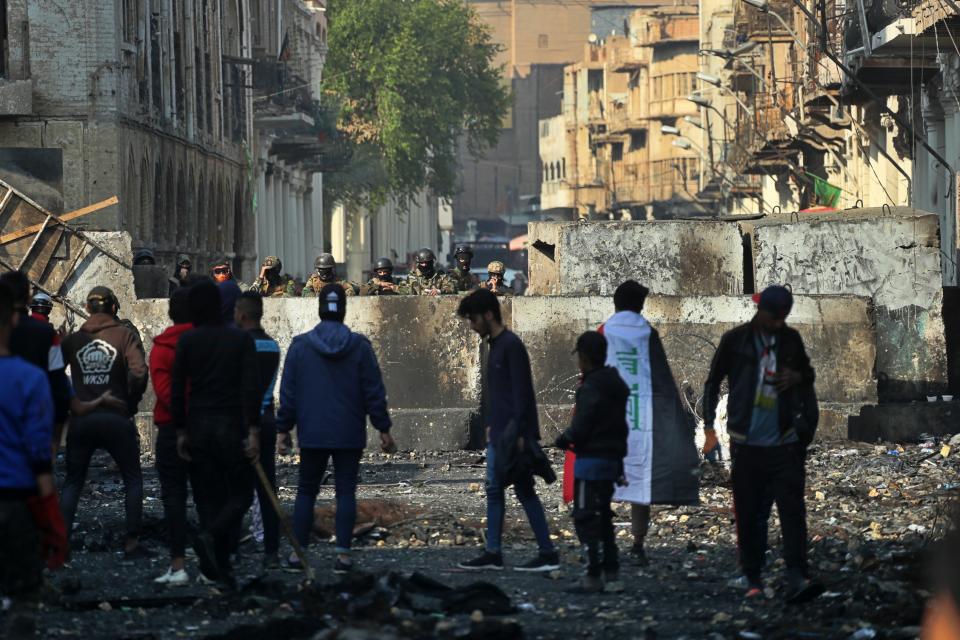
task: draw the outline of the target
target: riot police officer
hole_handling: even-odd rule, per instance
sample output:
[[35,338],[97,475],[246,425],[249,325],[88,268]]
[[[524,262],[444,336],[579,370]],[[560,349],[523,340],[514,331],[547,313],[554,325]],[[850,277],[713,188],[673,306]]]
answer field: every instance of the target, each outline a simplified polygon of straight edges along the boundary
[[493,261],[488,264],[488,279],[481,284],[481,287],[489,290],[497,296],[514,295],[514,291],[504,282],[505,270],[505,266],[503,262],[499,261]]
[[448,275],[437,270],[435,265],[436,257],[432,250],[424,248],[416,252],[416,267],[401,292],[416,295],[430,295],[457,294],[457,285]]
[[282,276],[282,263],[278,256],[268,256],[263,261],[259,275],[250,288],[264,297],[293,297],[296,292],[296,286],[293,280]]
[[471,265],[474,254],[472,248],[468,245],[462,244],[456,246],[454,254],[456,265],[449,274],[456,284],[458,291],[463,292],[472,290],[478,287],[480,283],[479,277],[475,274],[471,273]]
[[316,297],[325,285],[337,283],[343,286],[346,296],[356,295],[359,291],[358,285],[343,279],[338,279],[336,270],[337,264],[332,254],[327,253],[323,253],[315,259],[315,268],[316,272],[310,276],[302,292],[302,297]]
[[397,295],[400,291],[400,284],[396,282],[393,277],[394,267],[391,260],[387,258],[381,258],[376,261],[373,270],[375,275],[366,284],[361,287],[360,295]]

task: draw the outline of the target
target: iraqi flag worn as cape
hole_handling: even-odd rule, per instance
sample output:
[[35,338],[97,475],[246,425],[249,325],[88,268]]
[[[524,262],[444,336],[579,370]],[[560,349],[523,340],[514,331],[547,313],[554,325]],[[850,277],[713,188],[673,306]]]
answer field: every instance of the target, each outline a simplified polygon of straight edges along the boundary
[[[613,500],[641,504],[693,505],[699,502],[698,457],[694,438],[695,421],[681,399],[658,334],[641,314],[623,310],[613,315],[599,330],[608,339],[607,364],[616,368],[631,391],[627,406],[628,434],[628,452],[623,464],[628,486],[617,488]],[[564,476],[564,497],[569,486],[572,499],[573,457],[568,455]]]

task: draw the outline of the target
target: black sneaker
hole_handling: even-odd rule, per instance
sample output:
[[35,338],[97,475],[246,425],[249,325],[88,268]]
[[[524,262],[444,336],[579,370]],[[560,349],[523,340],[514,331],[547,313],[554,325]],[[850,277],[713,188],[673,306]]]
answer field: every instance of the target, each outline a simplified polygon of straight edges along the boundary
[[643,544],[635,544],[631,548],[630,552],[633,558],[633,563],[637,566],[644,568],[649,566],[649,561],[644,548]]
[[152,558],[154,554],[145,547],[139,544],[132,549],[123,551],[123,561],[134,561],[136,560]]
[[274,571],[280,569],[280,562],[277,552],[264,553],[265,554],[262,560],[262,568],[264,572]]
[[549,572],[557,570],[561,567],[558,553],[554,551],[546,553],[542,552],[534,559],[524,564],[514,567],[514,570],[520,572]]
[[192,538],[192,546],[196,554],[201,573],[207,578],[213,580],[218,580],[221,572],[216,559],[212,537],[208,533],[202,532]]
[[802,604],[815,599],[825,592],[825,588],[822,583],[800,576],[790,576],[787,581],[787,587],[784,595],[786,604]]
[[482,555],[470,561],[462,562],[457,565],[459,568],[471,571],[499,571],[503,570],[503,563],[502,554],[485,551]]
[[352,562],[346,562],[337,557],[334,564],[333,573],[337,575],[347,575],[352,571],[354,567]]

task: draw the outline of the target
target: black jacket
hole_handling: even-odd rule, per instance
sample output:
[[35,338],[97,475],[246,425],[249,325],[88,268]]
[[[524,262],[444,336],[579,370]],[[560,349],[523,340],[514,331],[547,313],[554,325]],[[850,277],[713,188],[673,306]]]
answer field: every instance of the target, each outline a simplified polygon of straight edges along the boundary
[[[724,334],[712,362],[704,390],[703,411],[705,428],[713,428],[721,385],[725,377],[728,381],[729,390],[727,430],[732,441],[741,443],[745,441],[750,428],[759,374],[759,360],[754,337],[756,330],[752,322],[735,328]],[[779,423],[782,437],[786,438],[796,431],[801,442],[808,444],[812,439],[818,415],[813,386],[815,375],[801,337],[796,330],[785,326],[777,336],[776,353],[778,370],[789,368],[801,374],[801,383],[778,396]]]
[[583,382],[576,392],[575,407],[571,425],[564,433],[564,437],[571,442],[578,457],[588,457],[621,460],[627,455],[628,426],[626,416],[627,401],[630,395],[629,389],[615,368],[607,366],[589,372],[584,375]]
[[[532,437],[523,431],[515,420],[511,420],[506,426],[499,438],[492,441],[495,449],[495,465],[494,472],[504,488],[508,487],[531,475],[541,477],[547,484],[551,484],[557,479],[549,459],[543,450],[537,438]],[[518,445],[521,437],[524,443],[522,451]]]
[[258,364],[254,338],[245,331],[220,325],[204,325],[184,333],[177,343],[171,382],[171,411],[176,429],[184,429],[196,418],[216,416],[229,417],[238,421],[238,429],[259,425],[261,404],[264,397],[258,386]]

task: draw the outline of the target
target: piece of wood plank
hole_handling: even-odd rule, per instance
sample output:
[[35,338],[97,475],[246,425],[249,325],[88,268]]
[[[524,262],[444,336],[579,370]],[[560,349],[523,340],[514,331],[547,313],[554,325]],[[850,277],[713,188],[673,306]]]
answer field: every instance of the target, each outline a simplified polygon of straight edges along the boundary
[[[58,222],[67,222],[98,211],[118,203],[119,201],[117,195],[107,199],[67,213],[60,216],[54,216],[53,221]],[[0,245],[8,243],[38,232],[43,229],[44,223],[34,225],[0,236]]]

